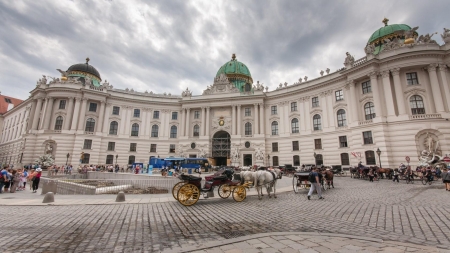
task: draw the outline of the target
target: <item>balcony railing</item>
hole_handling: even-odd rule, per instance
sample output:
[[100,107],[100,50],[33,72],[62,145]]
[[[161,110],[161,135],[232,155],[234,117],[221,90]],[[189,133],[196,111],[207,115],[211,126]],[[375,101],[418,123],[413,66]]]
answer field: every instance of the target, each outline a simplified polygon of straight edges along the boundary
[[367,57],[365,56],[355,61],[354,62],[352,66],[355,67],[361,65],[367,61]]
[[366,125],[374,123],[373,122],[373,121],[371,118],[370,120],[362,121],[359,122],[359,125]]
[[442,118],[441,114],[418,114],[416,115],[410,115],[410,120],[421,119],[431,119]]

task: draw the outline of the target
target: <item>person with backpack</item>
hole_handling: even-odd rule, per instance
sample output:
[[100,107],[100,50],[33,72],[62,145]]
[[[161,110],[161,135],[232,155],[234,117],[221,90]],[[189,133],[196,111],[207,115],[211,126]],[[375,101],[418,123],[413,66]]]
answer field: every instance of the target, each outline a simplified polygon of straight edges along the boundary
[[313,168],[310,173],[308,177],[309,182],[311,183],[311,186],[307,197],[309,201],[311,199],[311,195],[312,195],[314,191],[316,191],[319,197],[319,199],[324,199],[322,196],[320,183],[319,176],[318,171],[317,173],[317,168]]

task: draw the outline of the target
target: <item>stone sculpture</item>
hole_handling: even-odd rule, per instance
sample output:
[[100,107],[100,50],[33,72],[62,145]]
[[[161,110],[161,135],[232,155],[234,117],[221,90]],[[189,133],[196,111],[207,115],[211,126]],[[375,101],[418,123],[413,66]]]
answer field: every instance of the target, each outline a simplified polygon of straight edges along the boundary
[[85,85],[91,85],[92,84],[92,80],[89,76],[85,76],[84,80],[85,78]]
[[442,34],[441,35],[442,38],[445,43],[445,44],[450,43],[450,29],[442,28],[444,29],[444,33]]
[[322,75],[323,77],[324,72],[322,69],[320,72],[321,77]]
[[431,36],[428,32],[428,34],[419,36],[418,41],[417,39],[417,43],[422,44],[437,44],[437,42],[436,41],[431,39],[434,34],[437,34],[437,31],[436,33],[432,33]]
[[346,57],[344,63],[345,66],[351,66],[354,62],[354,57],[352,55],[351,56],[349,52],[346,52]]
[[375,45],[371,44],[368,44],[365,48],[365,50],[364,48],[366,54],[368,55],[369,54],[373,54],[375,51]]
[[326,70],[327,75],[328,73],[329,75],[330,70],[328,67]]
[[66,77],[67,79],[68,75],[67,71],[62,71],[61,69],[57,69],[57,71],[59,71],[61,73],[62,77]]
[[299,83],[302,83],[302,78],[299,78],[298,82],[299,80]]
[[182,92],[182,97],[191,97],[192,95],[192,93],[187,87],[186,90]]
[[263,160],[264,158],[264,153],[260,148],[257,148],[256,152],[255,150],[255,156],[256,160]]
[[305,83],[307,81],[308,77],[306,76],[304,77]]

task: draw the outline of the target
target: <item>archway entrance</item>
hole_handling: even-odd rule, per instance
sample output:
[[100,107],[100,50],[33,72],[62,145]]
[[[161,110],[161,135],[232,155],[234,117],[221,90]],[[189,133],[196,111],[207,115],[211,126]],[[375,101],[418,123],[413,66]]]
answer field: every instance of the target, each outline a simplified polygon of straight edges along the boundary
[[251,166],[252,164],[252,155],[250,154],[244,154],[243,158],[244,160],[244,166]]
[[212,140],[212,156],[215,160],[216,164],[216,166],[226,166],[227,164],[227,160],[230,156],[230,142],[231,144],[229,132],[228,133],[224,131],[220,131],[216,133],[215,133]]

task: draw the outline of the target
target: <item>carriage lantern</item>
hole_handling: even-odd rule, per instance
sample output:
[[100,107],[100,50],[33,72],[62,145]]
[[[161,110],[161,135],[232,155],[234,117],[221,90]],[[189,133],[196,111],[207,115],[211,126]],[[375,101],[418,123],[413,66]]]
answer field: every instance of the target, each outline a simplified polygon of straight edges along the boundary
[[376,151],[376,152],[379,158],[380,168],[382,167],[381,164],[381,158],[380,160],[381,151],[378,147]]

